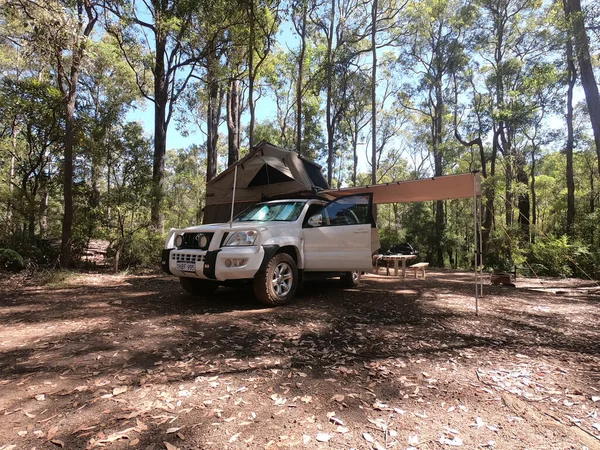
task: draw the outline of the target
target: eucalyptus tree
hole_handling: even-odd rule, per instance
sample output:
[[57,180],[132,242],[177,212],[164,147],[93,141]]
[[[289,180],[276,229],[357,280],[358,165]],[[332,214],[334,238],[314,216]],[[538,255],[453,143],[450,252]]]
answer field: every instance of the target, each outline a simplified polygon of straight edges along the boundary
[[[452,101],[453,75],[464,67],[468,61],[465,49],[469,28],[475,20],[474,8],[461,0],[416,1],[409,4],[404,14],[408,29],[404,50],[400,56],[400,61],[413,83],[408,82],[400,98],[406,108],[413,110],[426,120],[428,125],[427,141],[433,160],[433,176],[440,176],[445,174],[449,160],[452,156],[452,140],[449,136],[448,106]],[[444,262],[444,249],[443,249],[445,222],[443,201],[437,201],[435,208],[435,221],[436,239],[435,264],[443,266]]]
[[80,191],[86,199],[83,214],[88,240],[96,236],[97,226],[103,215],[110,215],[110,209],[101,204],[102,189],[110,191],[112,184],[111,172],[108,168],[114,159],[113,148],[110,144],[113,134],[119,132],[121,124],[125,123],[127,113],[133,109],[141,96],[135,82],[134,75],[129,66],[123,59],[118,45],[111,36],[105,35],[99,40],[90,43],[90,49],[94,56],[85,62],[80,80],[81,91],[78,103],[78,128],[80,132],[79,146],[83,157],[79,165],[79,177],[86,182]]
[[47,76],[42,80],[32,77],[28,77],[18,80],[4,78],[0,83],[0,116],[10,120],[10,126],[20,130],[10,145],[2,148],[2,154],[9,154],[14,161],[10,181],[14,189],[11,193],[13,207],[23,221],[23,233],[25,238],[33,240],[39,228],[39,238],[46,239],[49,186],[52,176],[51,166],[56,164],[58,158],[59,144],[64,138],[64,122],[62,112],[63,100],[61,92],[51,84]]
[[250,117],[250,121],[248,129],[248,133],[249,149],[253,148],[254,144],[254,128],[256,120],[256,103],[255,92],[256,82],[261,73],[261,67],[265,62],[274,48],[276,35],[281,19],[281,10],[282,5],[281,0],[240,0],[241,6],[245,9],[248,31],[247,54],[248,105]]
[[581,0],[564,0],[563,5],[564,9],[564,13],[570,28],[570,33],[578,62],[581,82],[584,91],[594,138],[594,142],[598,161],[597,161],[599,172],[600,170],[600,95],[594,72],[593,62],[590,50],[590,43],[586,28],[586,20],[585,13],[582,9]]
[[[490,158],[491,164],[488,174],[494,179],[497,167],[495,163],[501,155],[504,169],[504,210],[506,227],[512,227],[517,206],[521,240],[529,240],[530,202],[528,178],[525,172],[526,158],[525,153],[527,141],[523,133],[541,111],[531,96],[531,87],[538,83],[537,75],[541,73],[554,49],[554,41],[548,37],[552,31],[547,20],[549,5],[532,0],[479,0],[481,14],[478,26],[482,32],[477,35],[477,49],[481,62],[480,73],[485,75],[485,85],[489,94],[490,108],[486,115],[492,122],[492,146]],[[488,196],[485,228],[493,226],[487,219],[494,210],[494,205]],[[497,193],[496,186],[493,182],[488,188],[494,197]]]
[[[303,120],[303,109],[302,105],[306,83],[305,80],[305,65],[308,48],[310,44],[311,24],[309,17],[314,14],[314,11],[317,6],[315,0],[295,0],[292,4],[292,10],[291,21],[300,41],[297,58],[296,95],[296,121],[295,125],[296,131],[295,146],[297,154],[303,154]],[[308,66],[310,71],[310,63]]]
[[18,35],[13,37],[20,45],[28,47],[32,54],[42,55],[48,63],[55,78],[56,86],[60,91],[63,99],[62,106],[64,113],[63,158],[63,195],[64,209],[62,227],[60,263],[65,266],[71,263],[71,252],[74,209],[73,194],[73,167],[75,143],[75,111],[78,93],[81,65],[87,55],[87,49],[101,9],[95,0],[49,0],[42,3],[26,0],[15,0],[4,5],[4,12],[20,16],[28,26]]
[[202,30],[197,29],[198,23],[195,19],[213,6],[213,2],[190,0],[156,0],[139,2],[135,0],[105,0],[107,30],[117,39],[123,56],[135,74],[136,82],[142,96],[154,105],[154,149],[152,179],[152,200],[151,217],[153,226],[157,231],[162,232],[164,225],[163,205],[167,132],[177,103],[187,87],[205,52],[205,47],[197,45],[189,45],[192,39],[202,35]]

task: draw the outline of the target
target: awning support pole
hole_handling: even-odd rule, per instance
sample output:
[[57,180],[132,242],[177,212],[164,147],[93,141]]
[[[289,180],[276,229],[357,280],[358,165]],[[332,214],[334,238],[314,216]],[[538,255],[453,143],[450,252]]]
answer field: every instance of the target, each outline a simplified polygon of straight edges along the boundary
[[479,242],[480,268],[479,272],[480,278],[480,297],[482,298],[484,297],[483,288],[483,269],[484,265],[483,256],[483,251],[481,234],[483,217],[482,219],[483,211],[483,204],[481,198],[479,200],[479,213],[478,218]]
[[233,216],[234,216],[235,196],[236,192],[237,174],[238,167],[239,166],[235,165],[234,170],[234,179],[232,197],[230,220],[229,224],[230,228],[232,228]]

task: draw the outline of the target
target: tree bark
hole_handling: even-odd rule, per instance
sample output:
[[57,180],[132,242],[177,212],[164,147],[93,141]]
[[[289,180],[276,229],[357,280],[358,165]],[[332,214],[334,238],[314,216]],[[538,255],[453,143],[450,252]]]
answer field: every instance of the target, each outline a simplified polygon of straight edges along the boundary
[[206,178],[207,182],[215,178],[217,173],[218,153],[218,130],[220,119],[220,115],[222,94],[216,74],[216,66],[217,64],[215,50],[212,49],[208,60],[207,69],[207,84],[209,96],[207,107],[207,176]]
[[521,232],[521,241],[524,243],[529,243],[530,239],[530,199],[528,187],[528,177],[525,168],[525,157],[521,152],[517,156],[517,168],[516,179],[517,183],[522,184],[524,188],[519,190],[519,192],[517,201],[519,213],[518,221]]
[[248,90],[248,102],[250,114],[249,132],[248,134],[250,152],[254,146],[255,111],[254,92],[254,84],[256,75],[254,69],[254,48],[256,36],[254,10],[254,0],[250,0],[249,17],[249,26],[250,30],[249,46],[248,50],[249,54],[248,69],[248,77],[249,81]]
[[303,85],[304,63],[306,48],[306,36],[307,14],[308,7],[307,0],[303,0],[302,5],[302,18],[300,38],[301,38],[300,45],[300,51],[298,63],[298,72],[296,90],[296,152],[300,155],[302,155],[302,93]]
[[229,81],[229,87],[227,93],[227,115],[228,137],[228,166],[230,166],[239,160],[239,136],[240,132],[239,127],[239,106],[240,102],[239,81],[235,78],[231,78]]
[[376,37],[377,31],[378,0],[373,0],[371,12],[371,41],[372,59],[371,82],[371,128],[372,140],[371,144],[372,148],[372,160],[371,181],[372,185],[377,183],[377,105],[376,101],[377,59]]
[[[565,149],[566,159],[566,168],[567,202],[566,229],[567,235],[573,236],[573,227],[575,219],[575,191],[573,161],[574,138],[573,121],[573,91],[577,76],[573,52],[573,43],[571,37],[568,37],[566,52],[567,58],[568,88],[567,93],[567,113],[566,117],[567,133],[567,140]],[[565,9],[565,14],[568,15],[568,9],[567,0],[562,2]]]
[[332,110],[332,98],[333,94],[332,90],[333,66],[333,46],[335,23],[335,16],[336,0],[331,0],[330,22],[329,31],[327,38],[327,70],[326,117],[327,139],[328,150],[327,157],[327,175],[328,185],[332,187],[333,167],[334,145],[334,127]]
[[566,18],[571,24],[576,53],[579,66],[582,87],[584,91],[593,132],[599,173],[600,173],[600,95],[594,74],[594,71],[590,55],[589,40],[585,29],[584,16],[581,8],[581,4],[580,0],[568,0],[564,3]]
[[151,221],[154,228],[157,232],[162,233],[164,228],[164,214],[163,209],[164,187],[164,177],[166,157],[167,124],[168,92],[168,86],[166,82],[166,75],[164,57],[166,50],[166,44],[167,38],[157,30],[155,46],[156,50],[155,58],[154,77],[154,148],[152,183]]
[[[432,137],[434,160],[434,176],[443,176],[444,163],[441,148],[442,142],[443,120],[443,108],[444,104],[442,92],[442,80],[440,75],[434,84],[435,96],[435,101],[432,120]],[[436,265],[440,267],[444,267],[444,253],[445,231],[444,200],[437,200],[435,204],[436,256]]]
[[49,191],[46,185],[43,191],[40,202],[40,218],[39,222],[40,232],[40,239],[45,240],[47,237],[47,233],[48,225],[47,216],[49,200]]

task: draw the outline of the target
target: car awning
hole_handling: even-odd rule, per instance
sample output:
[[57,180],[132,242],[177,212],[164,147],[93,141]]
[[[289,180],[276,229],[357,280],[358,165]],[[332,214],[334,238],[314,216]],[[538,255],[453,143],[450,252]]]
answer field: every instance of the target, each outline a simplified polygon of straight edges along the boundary
[[410,181],[402,181],[366,186],[324,190],[322,193],[333,197],[338,197],[357,194],[372,193],[374,204],[434,201],[451,199],[472,198],[481,194],[481,181],[479,172],[471,172],[462,174],[442,176]]

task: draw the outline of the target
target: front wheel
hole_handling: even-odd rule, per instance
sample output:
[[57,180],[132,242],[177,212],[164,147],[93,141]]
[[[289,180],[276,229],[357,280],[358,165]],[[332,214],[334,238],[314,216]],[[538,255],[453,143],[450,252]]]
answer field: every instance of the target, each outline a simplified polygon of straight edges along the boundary
[[180,283],[184,290],[188,293],[195,296],[200,296],[212,294],[218,287],[218,283],[212,280],[196,279],[197,278],[180,277]]
[[351,272],[345,272],[340,278],[342,282],[343,287],[347,288],[351,288],[356,286],[358,285],[360,281],[359,273],[358,271],[355,271]]
[[272,257],[264,271],[257,273],[254,279],[254,291],[257,298],[260,302],[269,306],[275,306],[284,304],[288,302],[294,297],[298,284],[298,272],[295,261],[288,253],[278,253]]

